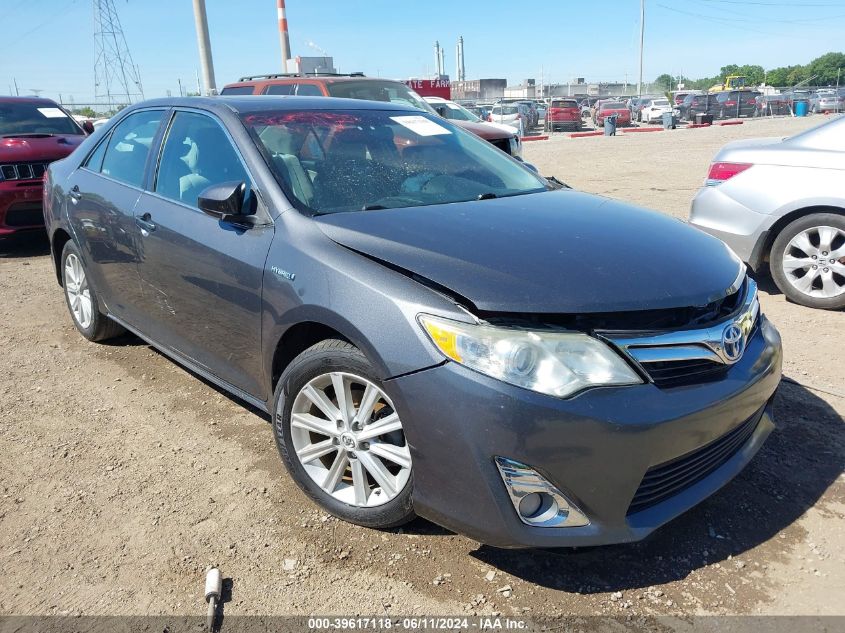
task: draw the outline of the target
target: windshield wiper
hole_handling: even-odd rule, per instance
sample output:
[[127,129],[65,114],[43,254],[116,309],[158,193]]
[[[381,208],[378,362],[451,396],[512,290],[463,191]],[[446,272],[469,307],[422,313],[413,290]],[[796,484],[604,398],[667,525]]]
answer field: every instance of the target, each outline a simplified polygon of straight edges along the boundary
[[379,210],[383,210],[389,208],[385,206],[378,204],[367,204],[369,205],[364,205],[361,210],[364,211]]
[[479,195],[478,195],[476,199],[480,201],[481,200],[485,200],[498,198],[498,194],[491,192],[487,192]]

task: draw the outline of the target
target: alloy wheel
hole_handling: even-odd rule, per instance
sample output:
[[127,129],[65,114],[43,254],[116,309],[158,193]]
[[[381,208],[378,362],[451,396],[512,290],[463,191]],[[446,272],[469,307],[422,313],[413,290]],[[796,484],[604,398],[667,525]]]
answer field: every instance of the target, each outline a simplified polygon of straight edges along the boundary
[[818,298],[835,298],[845,293],[845,231],[832,226],[818,226],[800,232],[791,239],[785,250],[782,262],[783,273],[792,285],[803,294]]
[[332,372],[312,378],[296,395],[291,412],[290,425],[292,443],[298,460],[310,478],[328,494],[341,502],[358,507],[375,507],[388,502],[402,492],[411,475],[411,456],[400,418],[388,396],[374,382],[347,372]]
[[64,282],[68,303],[75,320],[82,329],[86,329],[90,327],[93,321],[93,307],[90,289],[84,269],[77,255],[71,252],[65,259],[65,277]]

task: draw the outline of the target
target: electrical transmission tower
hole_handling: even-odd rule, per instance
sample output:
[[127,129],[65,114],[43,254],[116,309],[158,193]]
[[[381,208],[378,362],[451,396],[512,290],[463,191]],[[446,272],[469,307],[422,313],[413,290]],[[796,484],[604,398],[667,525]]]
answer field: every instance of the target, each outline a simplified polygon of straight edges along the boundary
[[113,0],[93,0],[95,64],[94,68],[95,86],[95,100],[108,106],[111,111],[121,106],[129,105],[135,100],[144,98],[139,71],[132,59],[114,4]]

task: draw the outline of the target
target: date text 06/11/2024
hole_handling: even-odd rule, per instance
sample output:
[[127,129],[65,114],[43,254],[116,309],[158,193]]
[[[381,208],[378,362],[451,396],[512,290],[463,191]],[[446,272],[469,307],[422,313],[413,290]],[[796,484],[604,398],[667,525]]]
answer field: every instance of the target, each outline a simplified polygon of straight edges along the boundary
[[431,630],[451,630],[455,631],[477,630],[482,631],[491,630],[528,630],[528,622],[517,618],[487,617],[470,618],[464,617],[421,617],[392,618],[388,617],[357,617],[353,618],[333,617],[313,617],[308,619],[308,630],[313,631],[344,630],[387,630],[394,629],[402,631]]

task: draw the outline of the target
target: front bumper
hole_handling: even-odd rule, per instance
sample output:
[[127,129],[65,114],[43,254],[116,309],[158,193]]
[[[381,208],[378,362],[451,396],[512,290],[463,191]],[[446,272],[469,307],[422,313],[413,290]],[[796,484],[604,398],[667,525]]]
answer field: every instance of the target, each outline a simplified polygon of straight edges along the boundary
[[[414,463],[414,507],[419,515],[482,542],[499,547],[589,546],[639,540],[715,492],[746,466],[773,428],[770,403],[781,376],[781,338],[764,316],[743,357],[718,381],[691,386],[661,389],[652,384],[629,387],[592,389],[565,401],[508,385],[451,362],[389,381],[390,393],[402,416]],[[721,465],[706,476],[655,505],[629,515],[628,508],[648,468],[675,459],[719,439],[756,414],[760,417],[750,437]],[[584,527],[549,528],[528,526],[519,520],[493,459],[500,455],[529,465],[565,494],[591,521]]]
[[0,182],[0,236],[13,234],[18,232],[44,228],[44,223],[42,207],[43,183],[40,179],[29,181],[6,181]]

